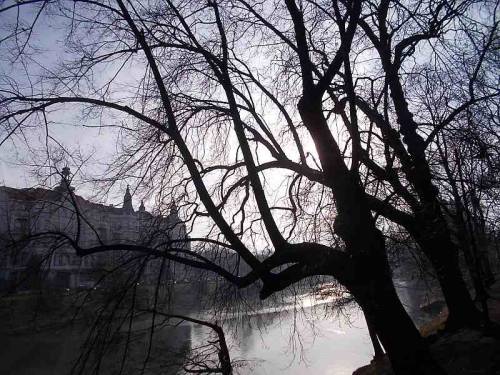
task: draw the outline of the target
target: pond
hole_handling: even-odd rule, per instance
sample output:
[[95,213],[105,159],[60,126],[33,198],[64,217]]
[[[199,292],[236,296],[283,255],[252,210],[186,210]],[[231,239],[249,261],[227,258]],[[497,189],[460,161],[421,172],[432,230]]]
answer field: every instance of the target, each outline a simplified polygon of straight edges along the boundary
[[[228,316],[221,323],[225,329],[232,359],[242,364],[235,372],[243,375],[252,374],[258,375],[289,374],[350,375],[357,368],[369,363],[374,355],[363,315],[354,304],[343,308],[342,315],[330,310],[325,300],[316,301],[312,296],[305,294],[292,301],[284,301],[281,305],[270,308],[263,308],[246,315]],[[74,326],[63,329],[17,335],[2,335],[0,357],[0,375],[57,374],[69,373],[85,337],[85,327]],[[181,353],[185,353],[191,348],[206,344],[208,328],[183,322],[179,327],[165,329],[155,334],[155,355],[167,362],[174,362],[178,365],[166,367],[151,360],[144,374],[175,374],[183,361]],[[139,373],[147,346],[149,320],[135,324],[134,329],[142,334],[130,351],[131,359],[126,373],[134,374]],[[421,297],[415,298],[414,288],[408,289],[406,284],[402,283],[399,289],[400,295],[415,321],[422,322],[427,317],[417,309]],[[122,349],[107,352],[100,372],[107,375],[118,372]]]
[[[370,362],[373,352],[363,315],[356,307],[346,308],[346,316],[341,317],[326,313],[320,308],[309,308],[295,312],[290,310],[278,313],[265,313],[244,317],[237,322],[231,324],[227,334],[232,360],[245,360],[244,366],[238,369],[238,373],[262,375],[283,374],[297,375],[301,374],[350,375],[357,368]],[[198,326],[194,326],[191,330],[191,339],[193,346],[201,344],[206,338],[206,330]]]

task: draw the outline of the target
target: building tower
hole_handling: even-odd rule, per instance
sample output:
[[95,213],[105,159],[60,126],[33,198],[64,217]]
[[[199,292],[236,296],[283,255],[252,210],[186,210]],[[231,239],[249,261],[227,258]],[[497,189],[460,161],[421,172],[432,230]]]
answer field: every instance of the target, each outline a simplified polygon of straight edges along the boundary
[[71,181],[70,176],[71,176],[71,172],[69,167],[66,166],[62,169],[61,174],[61,179],[60,183],[54,190],[59,192],[62,193],[71,191],[72,192],[76,189],[70,185]]
[[134,212],[134,210],[132,204],[132,197],[130,192],[129,185],[127,185],[126,191],[124,196],[123,205],[123,209],[125,213],[130,214]]

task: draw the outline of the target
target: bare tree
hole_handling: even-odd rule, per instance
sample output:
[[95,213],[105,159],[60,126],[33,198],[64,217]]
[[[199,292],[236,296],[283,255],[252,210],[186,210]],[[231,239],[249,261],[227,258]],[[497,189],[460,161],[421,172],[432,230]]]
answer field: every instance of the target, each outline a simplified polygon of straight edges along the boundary
[[[135,2],[119,1],[79,1],[70,5],[62,1],[29,1],[3,6],[1,14],[18,14],[5,37],[12,57],[13,71],[3,76],[1,94],[2,143],[26,141],[22,138],[39,124],[45,133],[53,137],[51,121],[58,122],[56,109],[82,107],[87,121],[118,130],[124,145],[107,172],[107,181],[130,179],[144,194],[154,192],[159,211],[175,198],[191,231],[209,222],[204,236],[192,235],[190,251],[173,241],[163,242],[161,248],[144,244],[106,243],[90,246],[80,243],[79,225],[75,235],[63,237],[81,257],[114,250],[142,254],[213,272],[240,288],[260,282],[262,299],[316,274],[334,277],[350,291],[372,325],[398,374],[436,374],[442,372],[399,301],[392,282],[383,235],[372,209],[407,228],[439,269],[450,310],[460,302],[465,312],[458,322],[474,320],[475,311],[456,263],[456,252],[442,214],[425,151],[425,143],[412,116],[401,81],[401,64],[418,42],[432,38],[462,7],[440,3],[428,12],[387,1],[374,5],[359,1],[341,2],[287,1],[250,4],[243,0],[198,2],[182,1]],[[380,101],[385,105],[383,114],[356,94],[356,78],[363,66],[353,66],[366,50],[376,48],[385,77]],[[31,53],[37,44],[33,33],[45,15],[51,15],[57,28],[64,31],[66,53],[39,66]],[[418,29],[406,31],[414,35],[398,43],[394,52],[387,20],[402,15],[403,20],[430,19],[430,30],[421,38]],[[208,243],[218,245],[227,255],[235,254],[252,269],[244,275],[204,256],[198,250]],[[368,183],[375,170],[378,180],[387,181],[406,203],[402,210],[387,204],[391,197]],[[360,146],[380,137],[388,166],[379,169],[377,157]],[[367,131],[362,129],[358,109],[369,119]],[[395,157],[401,164],[401,177],[395,170]],[[403,140],[390,123],[394,117]],[[265,258],[256,255],[272,248]],[[407,206],[414,211],[414,218],[405,211]],[[403,186],[406,178],[412,188]],[[392,105],[387,104],[391,92]]]
[[[371,208],[408,231],[435,267],[449,310],[448,326],[478,325],[480,317],[470,296],[459,268],[458,250],[441,204],[442,198],[437,178],[440,172],[434,158],[436,137],[473,107],[482,102],[498,100],[498,90],[491,86],[491,70],[495,69],[494,41],[498,25],[496,18],[483,22],[490,15],[495,14],[496,4],[469,2],[414,2],[406,4],[384,1],[370,6],[371,12],[360,21],[360,26],[370,42],[366,48],[374,52],[374,67],[354,80],[353,75],[346,70],[347,81],[346,88],[347,99],[356,105],[362,115],[360,119],[350,118],[353,124],[366,123],[369,136],[366,142],[352,141],[361,162],[368,170],[367,181],[372,180],[369,200]],[[465,68],[471,74],[463,75],[464,64],[459,59],[466,61]],[[473,46],[469,51],[466,45]]]

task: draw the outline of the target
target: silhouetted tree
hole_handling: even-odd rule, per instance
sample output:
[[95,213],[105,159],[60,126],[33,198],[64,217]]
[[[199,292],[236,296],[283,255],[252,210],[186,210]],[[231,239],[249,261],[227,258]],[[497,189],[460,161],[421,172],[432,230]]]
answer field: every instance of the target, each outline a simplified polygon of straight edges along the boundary
[[[133,180],[138,192],[155,195],[155,204],[161,213],[173,198],[191,230],[204,224],[209,228],[203,236],[191,236],[192,249],[179,246],[179,240],[164,241],[161,246],[105,242],[90,247],[80,242],[80,224],[75,236],[63,237],[81,257],[112,250],[135,253],[216,273],[241,289],[259,282],[263,299],[306,278],[319,275],[335,277],[354,297],[379,337],[397,374],[437,374],[442,372],[395,294],[381,226],[377,226],[374,210],[406,228],[419,243],[437,269],[452,317],[459,324],[476,320],[476,312],[458,268],[457,253],[443,215],[426,153],[427,141],[423,139],[402,82],[401,68],[420,42],[440,35],[453,17],[469,11],[469,3],[382,3],[304,1],[289,0],[251,4],[244,1],[156,1],[150,2],[81,0],[70,5],[63,1],[29,1],[3,6],[1,14],[19,13],[5,37],[14,64],[2,79],[1,100],[2,144],[15,141],[40,125],[49,143],[53,121],[59,121],[52,109],[83,107],[86,121],[119,131],[122,149],[106,173],[106,181]],[[64,51],[56,62],[52,56],[37,57],[48,61],[39,71],[31,53],[38,44],[33,34],[47,13],[56,27],[64,31]],[[251,269],[245,274],[226,268],[220,259],[211,260],[198,250],[206,244],[217,244],[224,253],[238,255]],[[365,57],[378,60],[384,78],[382,84],[375,78],[365,78],[364,70],[373,68],[370,64],[355,64]],[[375,89],[370,99],[382,104],[382,109],[356,93],[362,80]],[[379,181],[387,182],[403,201],[403,208],[388,204],[394,193],[378,188]],[[387,166],[381,168],[371,142],[379,138]],[[367,123],[358,118],[358,110],[366,115]],[[472,97],[465,106],[477,102]],[[257,256],[270,248],[265,257]],[[438,123],[436,133],[445,125]]]
[[[459,267],[458,248],[441,204],[446,192],[439,187],[440,163],[435,164],[436,139],[472,108],[484,102],[497,100],[498,90],[485,82],[491,82],[491,73],[497,69],[495,65],[494,42],[498,24],[496,18],[488,19],[495,11],[497,4],[471,1],[451,2],[444,1],[432,2],[421,1],[404,4],[382,1],[369,6],[372,12],[360,21],[360,26],[370,43],[366,48],[373,52],[373,66],[355,81],[352,74],[346,72],[347,82],[345,86],[347,99],[357,107],[362,114],[359,120],[354,112],[350,120],[355,125],[362,121],[368,124],[369,139],[363,143],[351,136],[360,162],[369,170],[367,179],[373,178],[372,187],[369,200],[372,209],[406,229],[412,236],[435,268],[449,311],[448,326],[479,325],[479,315],[470,296]],[[349,121],[343,112],[344,121]]]

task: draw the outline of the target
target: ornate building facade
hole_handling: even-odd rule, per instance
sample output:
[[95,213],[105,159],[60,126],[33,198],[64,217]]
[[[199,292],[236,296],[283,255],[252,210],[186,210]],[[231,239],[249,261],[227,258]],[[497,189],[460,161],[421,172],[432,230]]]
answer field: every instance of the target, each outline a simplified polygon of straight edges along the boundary
[[[134,244],[160,248],[171,240],[181,240],[186,238],[186,230],[173,203],[169,215],[154,215],[146,211],[142,201],[138,210],[134,210],[131,193],[127,186],[121,207],[94,203],[75,194],[69,180],[70,174],[69,168],[63,168],[61,183],[54,189],[33,188],[19,189],[0,186],[0,285],[22,285],[34,269],[43,276],[43,281],[55,287],[70,288],[92,288],[98,278],[99,270],[116,266],[125,261],[130,252],[120,250],[103,252],[81,257],[77,255],[70,241],[76,241],[81,248],[111,244]],[[151,281],[158,267],[158,259],[147,262],[142,280]],[[187,244],[182,242],[175,246],[187,248]]]

